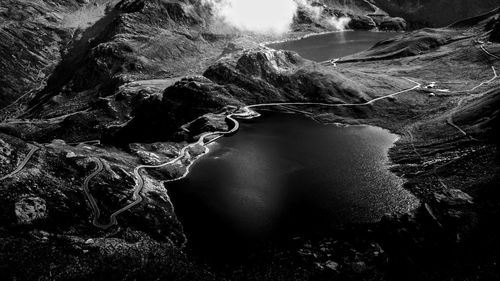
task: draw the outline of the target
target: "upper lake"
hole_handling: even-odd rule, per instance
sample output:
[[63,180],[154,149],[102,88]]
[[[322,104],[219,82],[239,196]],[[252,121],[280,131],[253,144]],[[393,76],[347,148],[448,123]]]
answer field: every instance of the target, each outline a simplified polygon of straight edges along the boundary
[[376,43],[399,34],[392,32],[351,31],[345,31],[343,32],[337,32],[318,35],[313,35],[302,39],[277,43],[268,44],[267,46],[274,49],[295,51],[304,58],[315,61],[324,61],[335,58],[338,58],[360,52],[370,48]]

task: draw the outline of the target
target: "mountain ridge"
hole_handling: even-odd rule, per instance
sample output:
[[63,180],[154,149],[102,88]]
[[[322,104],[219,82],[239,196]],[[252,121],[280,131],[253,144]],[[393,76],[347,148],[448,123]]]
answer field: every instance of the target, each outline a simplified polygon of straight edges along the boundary
[[[50,280],[102,279],[139,280],[332,280],[481,280],[498,277],[495,264],[500,248],[495,227],[499,217],[498,188],[498,79],[500,47],[498,33],[500,22],[498,11],[456,27],[430,28],[399,34],[363,52],[346,57],[334,63],[309,61],[290,51],[273,50],[261,44],[278,38],[235,31],[219,32],[210,28],[211,12],[194,6],[198,1],[124,0],[116,3],[109,1],[43,2],[37,11],[56,20],[54,24],[38,18],[1,26],[0,35],[10,39],[13,32],[26,32],[18,26],[25,24],[28,32],[42,20],[39,32],[51,39],[32,47],[43,62],[54,61],[56,65],[46,68],[48,74],[18,91],[18,95],[34,87],[16,109],[2,111],[0,127],[0,275],[17,280],[45,279]],[[287,107],[275,106],[276,110],[305,114],[321,124],[372,125],[383,127],[401,136],[390,152],[391,169],[405,180],[404,187],[420,199],[423,205],[414,212],[400,217],[387,216],[375,224],[346,226],[325,237],[288,239],[286,247],[257,248],[246,264],[214,265],[192,252],[169,196],[168,182],[186,175],[191,164],[207,151],[202,138],[235,130],[232,118],[255,117],[248,105],[285,102]],[[23,68],[23,62],[8,59],[1,65],[12,89],[24,84],[23,79],[44,68],[45,64]],[[288,36],[293,38],[315,31],[328,31],[322,19],[316,23],[306,14]],[[96,228],[92,223],[96,217],[105,225],[113,212],[135,203],[137,190],[143,201],[118,217],[117,224],[107,229]],[[365,0],[356,12],[362,29],[372,29],[377,23],[364,25],[367,13],[379,12]],[[58,14],[67,11],[72,17],[85,18],[69,28]],[[332,7],[323,8],[323,16],[353,13]],[[6,40],[0,40],[2,56],[8,57],[18,49],[8,49]],[[102,214],[97,215],[84,193],[87,188]],[[23,3],[28,8],[34,1],[10,0],[1,4]],[[2,12],[2,17],[22,17],[27,11],[20,10],[20,15]],[[56,44],[57,48],[44,51],[43,44]],[[341,1],[324,1],[325,5],[342,5]],[[15,42],[27,42],[32,38],[20,36]],[[31,44],[23,43],[22,49],[29,53]],[[143,169],[145,163],[156,167]],[[23,72],[9,73],[10,68]]]

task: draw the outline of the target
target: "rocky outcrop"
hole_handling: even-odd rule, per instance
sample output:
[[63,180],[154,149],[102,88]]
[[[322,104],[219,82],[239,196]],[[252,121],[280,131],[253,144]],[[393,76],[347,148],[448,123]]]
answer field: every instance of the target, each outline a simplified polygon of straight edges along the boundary
[[398,17],[384,17],[379,21],[375,21],[379,23],[377,25],[379,29],[379,30],[386,31],[404,31],[407,29],[407,25],[406,21],[402,18]]
[[357,30],[374,30],[377,28],[377,24],[371,17],[362,15],[351,15],[351,19],[348,24],[348,28],[350,29]]
[[450,189],[448,190],[447,190],[442,193],[438,193],[434,194],[435,199],[437,203],[445,207],[459,207],[470,204],[473,204],[473,198],[468,194],[460,190],[456,189]]
[[38,220],[46,219],[48,216],[48,212],[46,202],[44,199],[37,197],[25,197],[15,203],[15,213],[19,224],[32,224]]
[[329,30],[347,29],[360,30],[372,30],[374,29],[396,31],[401,31],[406,29],[406,23],[404,19],[391,17],[386,13],[380,10],[364,1],[358,1],[353,5],[345,5],[345,3],[340,3],[336,1],[325,1],[317,2],[313,1],[311,4],[312,8],[308,6],[304,7],[300,5],[294,23],[294,30],[301,30],[308,29],[312,31]]

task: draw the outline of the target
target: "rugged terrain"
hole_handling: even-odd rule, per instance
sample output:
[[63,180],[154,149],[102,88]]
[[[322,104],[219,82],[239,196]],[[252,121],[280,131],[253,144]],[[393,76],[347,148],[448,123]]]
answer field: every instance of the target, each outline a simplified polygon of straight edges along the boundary
[[480,14],[488,12],[498,6],[498,1],[492,0],[483,0],[479,1],[471,0],[416,0],[374,0],[373,2],[382,9],[393,15],[405,18],[413,28],[422,27],[443,27],[466,18],[473,17]]
[[[379,43],[367,51],[332,62],[316,63],[303,59],[294,52],[271,50],[260,43],[278,38],[218,29],[213,21],[212,11],[197,1],[45,1],[11,0],[0,3],[0,67],[0,180],[0,274],[12,280],[124,279],[211,280],[464,280],[498,280],[498,233],[494,226],[499,217],[498,182],[498,142],[500,90],[500,16],[498,10],[442,29],[421,29]],[[351,106],[288,105],[287,110],[300,110],[321,123],[376,124],[403,136],[391,152],[395,172],[406,179],[405,187],[420,198],[422,205],[415,213],[398,218],[387,216],[379,224],[346,226],[327,237],[306,237],[260,248],[246,261],[229,265],[211,264],[192,254],[168,194],[168,181],[184,175],[189,164],[204,153],[204,142],[234,127],[228,115],[247,117],[253,112],[242,111],[247,104],[294,103],[355,104]],[[403,21],[389,16],[365,0],[349,4],[326,0],[313,4],[321,8],[321,18],[312,17],[306,10],[299,11],[288,37],[299,37],[310,32],[329,31],[324,19],[334,15],[351,17],[351,29],[404,29]],[[369,13],[384,15],[374,19]]]

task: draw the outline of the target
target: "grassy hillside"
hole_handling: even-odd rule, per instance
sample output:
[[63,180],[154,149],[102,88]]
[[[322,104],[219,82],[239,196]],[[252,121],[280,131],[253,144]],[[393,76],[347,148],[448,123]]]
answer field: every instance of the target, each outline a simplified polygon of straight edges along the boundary
[[415,27],[423,26],[434,27],[442,27],[462,19],[478,15],[489,11],[500,6],[500,3],[496,0],[410,0],[373,0],[378,6],[392,15],[402,17]]

